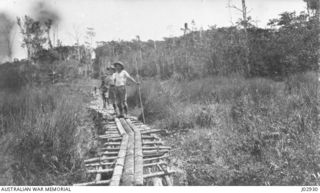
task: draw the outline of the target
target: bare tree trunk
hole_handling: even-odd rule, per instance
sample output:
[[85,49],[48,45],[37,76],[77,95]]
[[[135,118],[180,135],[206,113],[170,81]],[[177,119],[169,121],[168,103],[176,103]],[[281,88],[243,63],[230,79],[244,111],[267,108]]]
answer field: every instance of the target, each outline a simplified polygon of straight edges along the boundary
[[30,42],[31,40],[29,39],[31,39],[30,35],[27,35],[27,38],[29,42],[27,44],[26,42],[27,53],[28,61],[31,61],[32,50],[32,46]]
[[49,48],[52,49],[53,49],[53,46],[50,35],[50,31],[48,29],[47,35]]
[[[169,58],[172,60],[170,61],[172,65],[172,74],[175,74],[176,69],[175,66],[175,54],[172,54],[173,51],[174,53],[173,49],[174,51],[175,44],[175,40],[173,37],[172,45],[170,46],[170,50],[169,50],[171,54],[172,57]],[[170,56],[170,54],[168,55]]]
[[[157,61],[156,62],[156,75],[157,79],[161,80],[159,79],[161,79],[161,75],[160,62],[159,64],[160,60],[159,60]],[[153,41],[154,45],[154,52],[156,53],[157,52],[157,48],[156,43],[157,42]],[[160,54],[163,55],[163,53]]]
[[7,41],[6,44],[7,42],[7,47],[8,53],[7,54],[10,62],[12,59],[12,42],[9,38],[5,41]]
[[233,26],[234,25],[232,16],[231,11],[231,6],[232,8],[231,4],[231,0],[228,0],[228,8],[230,20],[231,25]]
[[[186,72],[183,71],[184,74],[183,75],[188,77],[189,75],[189,70],[188,55],[188,40],[186,36],[186,35],[188,31],[188,26],[186,22],[185,24],[184,32],[185,44],[185,54],[184,52],[185,58]],[[192,36],[193,38],[193,33]]]
[[[317,22],[315,23],[317,23],[318,37],[318,43],[320,43],[320,32],[319,34],[320,30],[320,2],[318,2],[317,7],[316,14],[316,18]],[[318,44],[318,66],[320,70],[320,47]],[[319,75],[319,82],[320,80],[320,73]]]
[[81,58],[80,47],[79,40],[78,38],[77,41],[77,50],[78,60],[80,64]]
[[243,20],[243,24],[245,36],[245,64],[247,68],[246,71],[247,69],[247,76],[250,76],[251,70],[250,64],[249,61],[249,57],[250,51],[249,46],[248,33],[247,28],[248,30],[248,27],[247,12],[246,1],[244,0],[242,0],[242,8]]
[[57,47],[56,40],[56,30],[54,27],[53,32],[53,46],[56,47]]

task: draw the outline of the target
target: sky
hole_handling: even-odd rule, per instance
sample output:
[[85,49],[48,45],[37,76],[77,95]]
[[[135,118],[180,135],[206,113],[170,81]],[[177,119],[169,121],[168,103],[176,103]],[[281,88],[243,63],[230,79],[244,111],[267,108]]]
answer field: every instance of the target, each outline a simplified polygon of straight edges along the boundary
[[[85,32],[87,27],[94,28],[96,35],[93,41],[128,40],[133,40],[138,34],[142,40],[154,39],[152,40],[160,40],[164,37],[169,37],[182,35],[181,29],[185,22],[191,23],[194,19],[197,28],[209,29],[207,27],[215,25],[219,27],[228,26],[235,22],[241,17],[241,13],[235,9],[228,8],[228,0],[0,0],[0,12],[9,14],[14,19],[18,16],[30,15],[34,16],[38,10],[34,6],[39,2],[45,2],[49,8],[59,16],[60,20],[55,28],[57,32],[57,37],[62,41],[64,45],[70,45],[76,42],[75,36],[78,35],[82,44],[85,40]],[[301,0],[247,0],[247,5],[250,15],[259,27],[265,27],[269,20],[273,18],[277,18],[279,14],[285,11],[295,11],[299,12],[306,9],[305,3]],[[25,49],[21,48],[21,36],[17,27],[15,27],[13,35],[15,42],[13,52],[13,57],[20,58],[26,57]],[[232,5],[241,7],[241,0],[230,0]]]

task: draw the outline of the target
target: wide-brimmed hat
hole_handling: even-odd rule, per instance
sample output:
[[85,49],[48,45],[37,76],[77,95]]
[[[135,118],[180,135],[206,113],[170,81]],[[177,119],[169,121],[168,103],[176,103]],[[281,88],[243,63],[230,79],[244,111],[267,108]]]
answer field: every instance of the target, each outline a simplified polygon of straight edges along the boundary
[[114,62],[113,65],[115,66],[120,65],[123,70],[124,68],[124,64],[120,61],[116,61],[118,62]]

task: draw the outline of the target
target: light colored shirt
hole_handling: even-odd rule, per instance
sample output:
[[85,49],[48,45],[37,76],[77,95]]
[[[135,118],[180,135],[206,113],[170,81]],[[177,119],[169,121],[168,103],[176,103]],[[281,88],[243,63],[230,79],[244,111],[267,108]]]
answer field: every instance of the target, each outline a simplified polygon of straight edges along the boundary
[[127,71],[123,70],[121,72],[117,72],[113,74],[113,77],[115,82],[115,86],[125,86],[126,84],[127,78],[130,77],[130,76]]
[[114,80],[114,74],[107,76],[105,80],[105,84],[109,87],[111,85],[115,85]]

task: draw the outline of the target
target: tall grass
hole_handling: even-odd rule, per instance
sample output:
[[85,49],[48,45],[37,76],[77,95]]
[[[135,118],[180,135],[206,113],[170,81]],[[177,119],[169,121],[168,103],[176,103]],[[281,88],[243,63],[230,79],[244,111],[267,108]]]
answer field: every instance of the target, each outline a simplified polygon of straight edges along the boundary
[[[145,98],[145,108],[147,112],[156,112],[155,108],[162,111],[154,114],[153,120],[148,120],[156,126],[178,134],[173,136],[173,139],[168,138],[172,145],[178,147],[172,154],[184,162],[182,166],[187,173],[188,185],[319,185],[320,166],[319,131],[319,85],[317,74],[311,72],[292,76],[283,82],[276,82],[271,80],[259,78],[246,80],[240,77],[219,77],[202,79],[184,83],[172,81],[160,83],[156,82],[144,84],[143,94]],[[149,93],[157,85],[158,95],[150,97]],[[153,121],[160,114],[161,120]],[[189,132],[185,133],[178,132],[183,130]]]
[[[81,159],[84,153],[80,148],[80,144],[87,143],[90,136],[90,132],[78,129],[83,121],[84,113],[83,108],[83,100],[80,95],[63,86],[51,86],[40,88],[25,88],[16,93],[2,92],[0,99],[0,126],[1,136],[0,141],[1,145],[0,152],[1,165],[0,169],[4,170],[0,179],[0,184],[5,185],[38,185],[69,184],[74,180],[81,177]],[[7,170],[3,169],[8,166]]]

